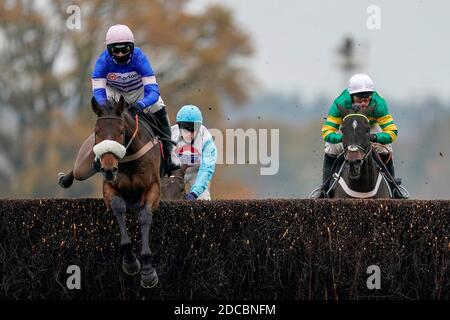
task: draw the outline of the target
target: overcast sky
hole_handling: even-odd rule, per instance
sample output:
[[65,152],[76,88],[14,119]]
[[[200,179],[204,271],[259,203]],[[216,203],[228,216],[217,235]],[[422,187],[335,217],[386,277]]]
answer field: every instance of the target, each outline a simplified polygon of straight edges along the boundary
[[[343,89],[343,76],[337,67],[338,59],[335,52],[346,35],[352,35],[360,45],[359,55],[364,64],[359,71],[368,73],[374,80],[376,88],[387,98],[404,101],[434,95],[444,102],[450,104],[450,1],[440,0],[374,0],[370,1],[360,0],[309,0],[193,0],[192,10],[200,10],[208,4],[219,3],[233,9],[238,22],[252,37],[256,53],[249,65],[253,73],[266,90],[281,91],[285,93],[298,93],[309,102],[320,94],[335,96]],[[381,30],[369,30],[365,24],[370,15],[366,11],[371,4],[380,7]]]

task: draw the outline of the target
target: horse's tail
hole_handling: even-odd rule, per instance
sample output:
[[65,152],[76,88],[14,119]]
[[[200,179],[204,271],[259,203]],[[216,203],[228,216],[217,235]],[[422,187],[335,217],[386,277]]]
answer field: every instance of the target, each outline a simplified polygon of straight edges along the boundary
[[66,174],[63,172],[59,172],[58,175],[58,184],[63,188],[69,188],[72,184],[74,180],[74,178],[73,171],[71,171],[67,174]]

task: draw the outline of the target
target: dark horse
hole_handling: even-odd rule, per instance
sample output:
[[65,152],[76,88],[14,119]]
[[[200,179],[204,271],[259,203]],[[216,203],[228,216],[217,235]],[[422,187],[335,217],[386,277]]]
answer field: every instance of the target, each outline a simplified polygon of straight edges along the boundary
[[370,141],[370,123],[367,115],[372,113],[374,107],[370,107],[363,109],[348,109],[338,106],[343,118],[341,129],[343,136],[343,148],[344,146],[343,160],[337,160],[335,164],[335,172],[332,178],[330,190],[334,190],[328,195],[332,198],[392,198],[392,193],[385,175],[388,174],[387,170],[382,170],[384,166]]
[[186,194],[185,189],[185,180],[184,178],[186,170],[189,167],[184,163],[180,168],[172,172],[171,176],[167,177],[162,177],[161,182],[161,200],[181,200],[185,199]]
[[[154,210],[159,206],[160,198],[160,172],[161,152],[154,134],[137,116],[134,120],[128,111],[124,112],[127,106],[122,96],[119,101],[107,101],[105,105],[99,106],[94,97],[91,103],[92,109],[97,116],[95,127],[93,149],[99,169],[103,176],[103,197],[107,208],[113,212],[119,224],[121,240],[122,267],[125,273],[132,275],[141,271],[141,284],[144,288],[154,287],[158,282],[158,276],[151,262],[151,253],[149,245],[149,234]],[[141,265],[134,252],[126,226],[126,210],[132,207],[137,209],[142,241],[141,256],[143,265],[141,270]],[[72,183],[74,175],[73,171],[59,179],[65,179],[66,187]]]

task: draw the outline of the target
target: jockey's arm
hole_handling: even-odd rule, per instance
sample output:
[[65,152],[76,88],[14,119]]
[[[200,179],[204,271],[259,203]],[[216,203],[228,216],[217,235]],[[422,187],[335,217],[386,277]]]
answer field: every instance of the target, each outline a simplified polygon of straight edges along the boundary
[[104,53],[97,59],[92,75],[92,85],[93,95],[99,105],[103,105],[107,100],[106,85],[107,81],[106,77],[108,73],[107,63],[104,58]]
[[339,129],[342,122],[342,117],[340,112],[335,101],[333,104],[330,109],[326,120],[322,127],[322,136],[325,141],[330,143],[335,144],[342,142],[342,134],[338,132]]
[[212,139],[210,139],[203,145],[202,152],[202,159],[200,167],[194,184],[191,188],[190,192],[194,192],[198,196],[202,194],[208,186],[210,182],[215,171],[215,167],[217,160],[217,149]]
[[383,100],[378,101],[373,115],[375,119],[380,126],[383,132],[375,133],[377,137],[376,142],[383,144],[387,144],[391,143],[397,139],[398,130],[395,124],[392,116],[389,112],[386,102]]
[[160,96],[159,86],[156,80],[156,77],[150,63],[144,54],[140,51],[140,55],[138,58],[137,69],[136,71],[141,75],[144,88],[144,94],[143,98],[137,101],[136,102],[144,109],[155,104],[158,100]]

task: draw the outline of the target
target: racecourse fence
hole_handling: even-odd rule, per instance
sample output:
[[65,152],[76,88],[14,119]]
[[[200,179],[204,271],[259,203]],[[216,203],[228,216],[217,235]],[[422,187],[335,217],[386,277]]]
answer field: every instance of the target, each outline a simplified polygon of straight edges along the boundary
[[[112,213],[107,211],[101,199],[38,199],[34,200],[0,200],[0,298],[17,299],[303,299],[450,299],[449,237],[450,231],[450,201],[377,200],[263,200],[192,202],[162,202],[154,218],[150,236],[153,261],[160,278],[158,286],[150,290],[140,289],[140,275],[127,276],[121,270],[119,252],[119,227]],[[135,211],[128,214],[128,228],[133,239],[136,252],[140,251],[139,232]],[[79,266],[81,289],[69,289],[67,268],[72,265]],[[379,278],[380,289],[372,288]],[[379,267],[380,277],[376,279],[377,273],[373,266]]]

